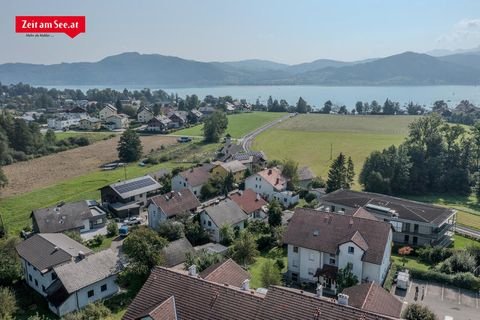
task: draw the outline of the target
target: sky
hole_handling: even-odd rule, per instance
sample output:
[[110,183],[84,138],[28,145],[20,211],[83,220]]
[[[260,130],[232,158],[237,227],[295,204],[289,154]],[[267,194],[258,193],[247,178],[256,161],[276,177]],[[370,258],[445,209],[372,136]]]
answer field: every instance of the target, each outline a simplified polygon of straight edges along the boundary
[[[322,58],[349,61],[388,56],[406,51],[425,52],[436,49],[462,49],[480,46],[480,1],[474,0],[320,0],[121,0],[2,0],[0,7],[0,63],[21,62],[48,64],[65,62],[96,61],[108,56],[124,52],[157,53],[202,61],[232,61],[248,59],[263,59],[290,64],[307,62]],[[31,38],[15,33],[14,18],[18,15],[86,15],[86,33],[72,39],[60,33],[47,38]]]

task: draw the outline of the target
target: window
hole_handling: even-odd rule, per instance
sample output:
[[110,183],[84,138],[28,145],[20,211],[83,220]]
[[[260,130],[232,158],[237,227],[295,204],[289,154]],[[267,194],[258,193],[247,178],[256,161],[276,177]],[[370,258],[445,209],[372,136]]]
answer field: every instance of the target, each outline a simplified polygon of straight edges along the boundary
[[332,205],[331,207],[331,211],[334,212],[335,212],[336,207]]
[[314,269],[312,268],[308,268],[308,274],[312,276],[315,274]]
[[353,246],[349,246],[348,249],[348,253],[350,254],[354,254],[354,247]]
[[42,291],[45,292],[46,292],[46,289],[44,285],[42,285]]
[[292,273],[291,276],[293,282],[299,281],[298,280],[298,274],[296,273]]
[[309,253],[309,259],[310,261],[314,261],[315,257],[314,259],[314,253]]
[[405,243],[409,243],[409,235],[405,235],[404,237],[404,241]]
[[206,220],[204,220],[203,223],[204,226],[206,224]]
[[51,279],[52,281],[56,279],[57,279],[57,277],[56,273],[53,272],[51,275]]
[[208,221],[208,225],[210,228],[211,224],[211,221]]
[[101,287],[101,292],[103,292],[107,290],[107,284],[103,284]]
[[284,202],[287,202],[287,198],[284,198]]
[[329,264],[331,265],[335,265],[336,263],[336,259],[332,258],[329,259]]
[[418,224],[414,224],[414,232],[418,233],[419,231],[419,225]]
[[298,247],[295,247],[294,245],[293,250],[294,253],[298,253]]
[[94,290],[89,290],[87,293],[88,298],[90,298],[94,296]]
[[183,183],[184,187],[186,187],[186,183],[185,182]]
[[413,245],[417,245],[418,243],[418,237],[414,236],[413,239]]
[[30,283],[32,281],[32,277],[30,274],[28,276],[29,278]]
[[38,282],[36,278],[35,280],[34,283],[35,281],[35,286],[39,287],[38,286]]

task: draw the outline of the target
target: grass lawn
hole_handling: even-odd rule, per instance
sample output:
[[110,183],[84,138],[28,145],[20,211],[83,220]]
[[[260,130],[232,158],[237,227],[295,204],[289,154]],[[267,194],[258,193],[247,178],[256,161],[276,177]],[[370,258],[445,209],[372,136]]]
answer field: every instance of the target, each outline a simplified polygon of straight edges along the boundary
[[287,263],[287,255],[286,250],[277,248],[272,248],[269,252],[260,254],[262,256],[257,257],[254,263],[249,266],[248,270],[251,275],[250,284],[251,288],[257,288],[262,287],[261,274],[261,270],[262,266],[265,262],[269,260],[273,260],[274,262],[278,259],[282,259],[284,263],[285,267],[281,272],[283,273],[287,271],[288,264]]
[[454,240],[453,247],[456,249],[464,249],[469,246],[474,245],[480,245],[480,241],[478,241],[455,234],[454,236]]
[[[287,114],[285,113],[261,112],[254,112],[250,113],[245,113],[228,115],[228,127],[225,133],[229,133],[232,137],[236,138],[240,138],[252,131]],[[197,125],[197,126],[177,131],[172,134],[178,135],[199,136],[203,136],[203,125]]]
[[270,159],[282,160],[292,158],[302,166],[307,165],[317,174],[325,178],[331,163],[330,153],[332,147],[333,158],[341,152],[352,157],[357,175],[360,171],[367,156],[374,150],[380,150],[393,144],[398,145],[403,142],[408,132],[408,124],[417,118],[413,116],[350,116],[310,114],[306,115],[300,115],[286,121],[262,133],[255,139],[253,148],[257,150],[263,150]]
[[108,138],[115,134],[111,132],[88,132],[68,131],[66,132],[57,132],[55,133],[57,141],[66,139],[70,137],[83,137],[81,136],[87,137],[90,141],[91,143],[103,140]]
[[[420,261],[415,257],[406,257],[407,260],[405,264],[405,268],[412,270],[413,269],[424,271],[428,271],[428,270],[430,266]],[[394,264],[398,265],[399,267],[403,267],[402,257],[398,255],[393,255],[393,253],[391,257],[392,259]]]

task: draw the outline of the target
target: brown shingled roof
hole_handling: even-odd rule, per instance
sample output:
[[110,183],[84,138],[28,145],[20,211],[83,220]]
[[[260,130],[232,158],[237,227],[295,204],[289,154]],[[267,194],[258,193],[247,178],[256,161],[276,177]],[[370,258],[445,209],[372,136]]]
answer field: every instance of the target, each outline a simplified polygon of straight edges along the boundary
[[192,187],[198,186],[207,183],[210,177],[210,171],[212,170],[213,166],[212,164],[203,164],[202,166],[196,167],[183,171],[179,173]]
[[[335,254],[339,245],[346,242],[346,239],[351,239],[358,242],[360,247],[368,247],[362,259],[361,260],[377,264],[381,264],[386,247],[391,244],[388,243],[391,226],[389,223],[345,215],[329,213],[311,209],[297,208],[287,227],[284,237],[284,243],[328,253]],[[361,238],[355,233],[361,233]]]
[[238,204],[245,212],[245,213],[250,214],[260,209],[264,206],[269,204],[254,191],[250,189],[247,189],[243,191],[238,191],[229,195],[229,198]]
[[165,213],[168,217],[172,217],[196,209],[200,204],[200,203],[196,196],[188,189],[183,189],[178,192],[174,191],[161,195],[154,196],[150,200]]
[[402,302],[383,288],[373,282],[365,283],[344,289],[342,293],[343,293],[349,296],[349,305],[365,310],[394,317],[400,317],[402,306]]
[[178,318],[184,320],[229,320],[234,319],[251,320],[282,320],[286,319],[307,320],[390,320],[394,318],[359,309],[351,306],[340,305],[331,299],[319,298],[314,295],[299,290],[275,286],[269,287],[266,295],[261,294],[215,283],[161,267],[156,267],[132,303],[123,317],[124,320],[135,320],[148,314],[160,304],[172,296],[175,298],[175,305]]
[[148,316],[153,320],[175,320],[177,319],[174,296],[169,297],[169,298],[162,302],[156,307],[146,315],[136,318],[138,319],[142,319]]
[[240,288],[245,280],[250,279],[250,274],[234,261],[232,259],[228,259],[228,260],[215,264],[211,266],[204,270],[200,273],[200,277],[206,280],[222,284],[227,284],[236,287]]

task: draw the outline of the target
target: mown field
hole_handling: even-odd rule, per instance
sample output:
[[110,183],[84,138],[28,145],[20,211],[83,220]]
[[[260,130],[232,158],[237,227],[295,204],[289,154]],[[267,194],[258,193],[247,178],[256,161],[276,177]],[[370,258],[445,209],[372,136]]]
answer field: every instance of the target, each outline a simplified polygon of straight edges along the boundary
[[292,158],[302,166],[308,166],[318,175],[326,177],[331,161],[331,152],[334,158],[341,152],[352,157],[357,175],[360,171],[367,156],[374,150],[380,150],[393,144],[398,145],[403,142],[408,132],[408,125],[418,117],[411,116],[350,116],[310,114],[308,115],[300,115],[286,121],[260,134],[254,141],[253,148],[257,150],[263,150],[269,158],[282,160]]
[[[228,115],[228,127],[225,133],[229,133],[232,137],[236,138],[240,138],[252,131],[287,114],[285,113],[261,112],[254,112],[250,113],[235,114]],[[178,135],[195,136],[203,136],[203,125],[197,125],[197,126],[177,131],[172,134]]]
[[68,131],[66,132],[56,132],[55,134],[57,141],[66,139],[72,137],[87,137],[90,141],[91,143],[99,141],[109,138],[117,134],[110,132],[92,132],[72,131]]

